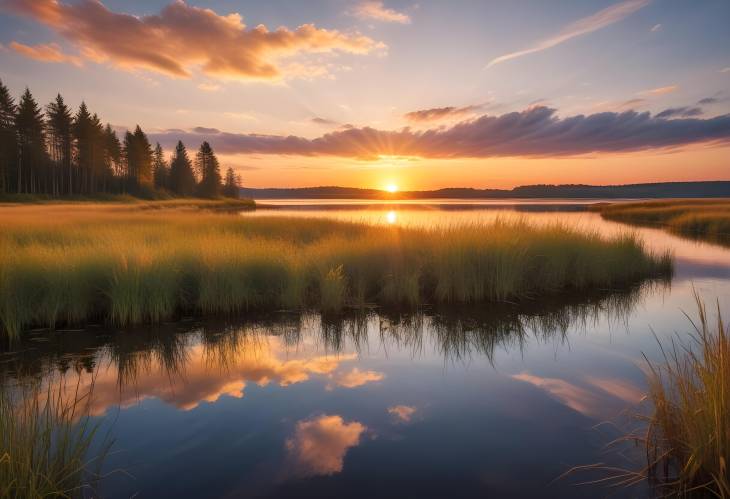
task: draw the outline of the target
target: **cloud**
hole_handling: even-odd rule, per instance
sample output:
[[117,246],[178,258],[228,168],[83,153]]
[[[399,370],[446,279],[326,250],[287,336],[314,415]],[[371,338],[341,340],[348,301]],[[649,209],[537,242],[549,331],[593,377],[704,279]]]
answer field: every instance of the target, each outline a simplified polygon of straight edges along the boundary
[[371,382],[381,381],[385,376],[383,373],[370,370],[366,371],[362,371],[355,367],[350,371],[336,377],[336,381],[337,385],[347,388],[353,388],[361,386]]
[[697,107],[681,107],[677,108],[669,108],[664,110],[657,114],[656,113],[656,118],[667,119],[665,118],[684,117],[692,117],[701,115],[703,112],[701,108]]
[[649,30],[652,32],[656,32],[661,30],[662,28],[662,24],[656,24]]
[[713,97],[709,97],[701,99],[696,103],[700,105],[705,105],[714,104],[720,102],[720,99]]
[[672,85],[668,86],[660,87],[640,92],[641,95],[654,96],[659,96],[664,95],[675,92],[679,87],[676,85]]
[[173,146],[178,139],[190,144],[196,144],[206,140],[221,154],[264,154],[347,157],[372,160],[384,155],[429,158],[482,158],[516,156],[521,157],[561,157],[603,152],[610,153],[676,147],[699,143],[716,141],[726,143],[730,141],[730,114],[705,119],[687,118],[668,120],[656,117],[647,112],[626,111],[622,112],[603,112],[559,118],[555,109],[544,107],[533,107],[520,112],[513,112],[500,115],[486,115],[451,126],[418,130],[407,128],[396,130],[381,130],[369,127],[357,127],[337,130],[312,139],[295,136],[229,133],[225,132],[199,133],[192,131],[184,133],[174,132],[151,133],[150,138],[167,146]]
[[397,406],[392,406],[387,409],[388,413],[392,415],[396,418],[398,422],[403,422],[405,423],[410,422],[413,416],[417,410],[416,407],[404,405],[395,405]]
[[294,436],[285,442],[296,473],[301,476],[330,475],[342,471],[346,453],[350,448],[358,445],[362,434],[367,428],[362,424],[356,421],[345,423],[342,417],[338,415],[323,415],[316,418],[300,421],[296,425]]
[[[304,54],[342,52],[357,54],[365,54],[385,46],[363,35],[319,28],[311,24],[304,24],[295,29],[280,27],[272,32],[263,25],[247,27],[239,13],[220,15],[212,10],[188,5],[183,0],[177,0],[164,7],[159,14],[139,17],[112,11],[98,0],[82,0],[71,5],[57,0],[5,0],[3,4],[5,9],[31,18],[49,27],[78,47],[84,58],[96,62],[107,62],[116,67],[129,70],[148,70],[179,78],[191,78],[193,69],[199,67],[202,72],[210,77],[237,79],[276,80],[300,74],[288,75],[286,65],[281,63],[280,59]],[[302,69],[291,64],[295,74]]]
[[460,107],[451,106],[447,107],[432,108],[408,112],[403,117],[409,121],[418,122],[436,121],[449,118],[460,117],[473,113],[479,110],[482,106],[471,105],[470,106]]
[[626,0],[600,11],[590,16],[578,20],[568,25],[556,34],[526,49],[506,54],[498,57],[489,62],[487,68],[503,62],[552,48],[573,38],[598,30],[623,19],[649,4],[651,0]]
[[633,98],[635,99],[631,99],[624,102],[619,105],[619,109],[632,109],[638,106],[642,105],[646,103],[646,99],[640,98]]
[[361,0],[354,8],[351,12],[352,15],[361,19],[405,24],[409,24],[411,20],[407,14],[385,7],[384,2],[379,0]]
[[718,71],[721,73],[726,73],[730,72],[730,67],[725,67],[721,69]]
[[72,55],[65,54],[59,45],[54,43],[31,46],[23,44],[14,41],[10,43],[10,48],[27,57],[39,61],[57,63],[69,63],[79,67],[83,65],[80,57]]
[[332,120],[320,117],[313,117],[310,121],[315,124],[319,125],[328,126],[339,126],[340,124],[339,122]]

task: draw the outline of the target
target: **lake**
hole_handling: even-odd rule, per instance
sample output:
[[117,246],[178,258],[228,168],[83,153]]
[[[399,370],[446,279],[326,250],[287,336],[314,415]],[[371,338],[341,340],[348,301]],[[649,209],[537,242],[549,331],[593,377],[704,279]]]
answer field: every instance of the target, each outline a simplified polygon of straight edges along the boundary
[[230,320],[185,320],[156,327],[116,330],[95,326],[54,335],[34,330],[10,352],[0,354],[2,383],[14,387],[38,379],[69,392],[93,388],[89,402],[94,418],[116,443],[104,463],[103,497],[414,497],[642,497],[650,494],[644,485],[626,489],[609,489],[601,485],[575,485],[603,476],[591,471],[560,476],[573,466],[597,463],[635,469],[642,465],[641,449],[606,444],[636,425],[630,414],[644,411],[646,360],[661,358],[657,342],[685,336],[692,326],[684,313],[695,316],[695,290],[710,304],[718,300],[723,310],[730,310],[730,248],[679,238],[659,229],[630,227],[605,220],[585,207],[594,201],[426,201],[394,203],[342,200],[263,200],[270,207],[240,216],[322,217],[409,226],[464,224],[518,218],[537,224],[559,223],[608,235],[628,231],[637,232],[651,250],[672,249],[677,267],[672,283],[652,283],[620,293],[607,290],[531,303],[445,308],[424,307],[418,314],[379,309],[333,317],[285,312]]

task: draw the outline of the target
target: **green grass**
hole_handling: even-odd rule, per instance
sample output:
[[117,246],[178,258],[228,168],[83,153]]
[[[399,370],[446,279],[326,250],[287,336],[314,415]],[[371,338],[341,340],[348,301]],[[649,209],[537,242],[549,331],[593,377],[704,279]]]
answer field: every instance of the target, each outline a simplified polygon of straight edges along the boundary
[[0,498],[41,498],[56,497],[69,498],[84,497],[84,491],[92,490],[97,479],[101,463],[109,447],[110,441],[102,445],[99,457],[91,458],[90,453],[98,426],[89,420],[87,408],[88,394],[84,395],[71,391],[67,398],[63,389],[43,389],[35,382],[31,388],[11,390],[7,387],[0,388]]
[[596,207],[602,217],[610,220],[646,226],[661,226],[674,233],[685,236],[726,244],[730,244],[730,199],[698,199],[696,200],[673,200],[632,203],[603,204]]
[[98,320],[120,326],[169,320],[183,314],[238,314],[254,310],[311,309],[336,312],[345,307],[362,307],[374,304],[412,307],[424,303],[475,303],[525,299],[574,291],[623,288],[647,278],[670,276],[672,269],[670,254],[650,254],[634,236],[626,234],[610,239],[558,225],[537,228],[521,221],[427,229],[388,227],[323,220],[274,217],[248,217],[172,205],[163,209],[140,209],[140,205],[74,204],[70,205],[28,205],[0,208],[0,324],[12,338],[29,326],[52,327]]

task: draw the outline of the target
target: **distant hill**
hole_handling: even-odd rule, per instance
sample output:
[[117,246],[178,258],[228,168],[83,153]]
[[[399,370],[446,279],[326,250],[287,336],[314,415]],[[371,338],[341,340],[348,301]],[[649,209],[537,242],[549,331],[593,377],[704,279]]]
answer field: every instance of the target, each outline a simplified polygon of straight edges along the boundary
[[719,197],[730,197],[730,181],[705,181],[703,182],[670,182],[600,186],[576,184],[552,185],[545,184],[520,186],[509,190],[499,189],[449,188],[426,191],[405,191],[394,193],[372,189],[364,189],[345,187],[327,186],[300,188],[241,188],[242,197],[258,199],[365,199],[380,200],[409,199],[465,199],[553,198],[684,198]]

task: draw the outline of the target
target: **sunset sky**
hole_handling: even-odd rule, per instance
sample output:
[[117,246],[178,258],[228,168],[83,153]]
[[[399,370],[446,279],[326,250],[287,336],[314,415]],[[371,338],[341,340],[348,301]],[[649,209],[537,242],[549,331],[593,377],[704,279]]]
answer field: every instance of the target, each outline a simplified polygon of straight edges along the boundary
[[150,0],[0,0],[0,77],[16,97],[28,86],[43,105],[60,92],[74,108],[82,101],[120,131],[138,124],[169,151],[179,138],[192,150],[208,139],[225,166],[234,166],[249,187],[336,185],[379,188],[424,189],[452,186],[503,187],[536,183],[616,183],[730,179],[730,3],[726,0],[576,0],[572,1],[402,0],[224,0],[177,2]]

